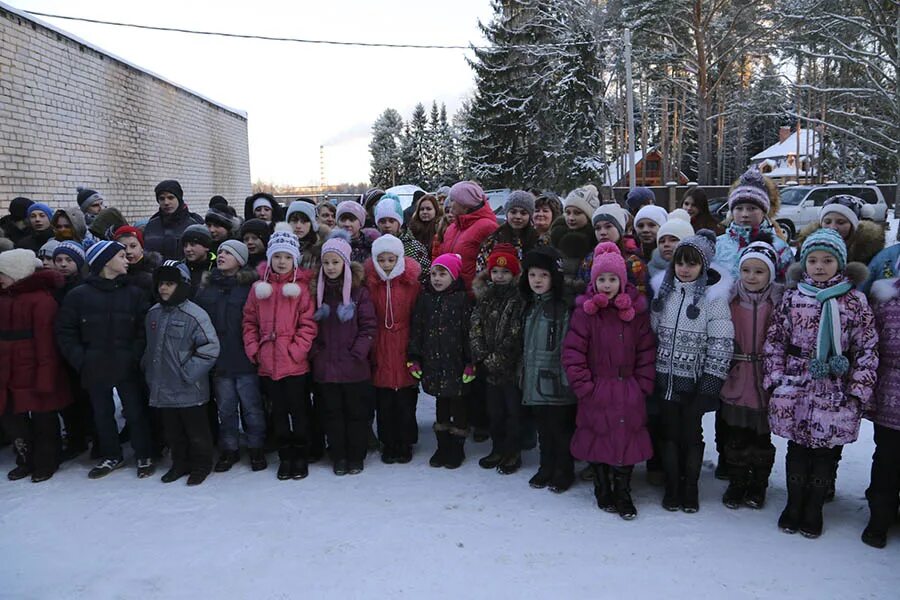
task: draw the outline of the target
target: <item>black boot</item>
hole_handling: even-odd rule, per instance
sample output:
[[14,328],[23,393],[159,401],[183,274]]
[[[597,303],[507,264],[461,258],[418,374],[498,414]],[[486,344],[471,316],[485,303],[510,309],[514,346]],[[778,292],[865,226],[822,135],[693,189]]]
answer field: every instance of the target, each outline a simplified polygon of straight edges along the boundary
[[261,448],[252,448],[248,450],[248,452],[250,459],[250,463],[252,471],[261,471],[267,469],[268,464],[266,459],[264,450]]
[[616,506],[610,481],[609,465],[598,463],[591,463],[589,466],[592,472],[592,478],[594,486],[594,493],[598,508],[606,512],[616,512]]
[[780,516],[778,522],[778,526],[782,531],[792,534],[798,531],[803,512],[803,508],[806,500],[809,460],[807,454],[807,449],[791,444],[789,446],[786,461],[787,493],[788,493],[787,504]]
[[491,453],[478,461],[479,466],[484,469],[493,469],[498,467],[503,460],[503,454],[498,450],[492,449]]
[[539,444],[540,465],[538,471],[534,474],[529,481],[529,485],[533,488],[538,489],[542,489],[547,487],[553,475],[554,457],[554,453],[547,443]]
[[8,472],[8,480],[13,481],[22,479],[28,476],[32,473],[30,449],[26,441],[20,437],[14,440],[13,444],[16,455],[16,467]]
[[292,478],[296,480],[303,479],[308,476],[308,465],[307,448],[302,446],[294,448],[295,454],[292,461],[291,474]]
[[520,453],[516,452],[505,456],[497,468],[498,472],[503,475],[507,475],[512,474],[518,471],[522,464]]
[[676,511],[680,509],[682,504],[680,492],[681,480],[681,473],[678,446],[675,441],[663,440],[661,443],[661,464],[665,477],[665,488],[662,505],[665,510],[672,511]]
[[888,530],[892,524],[897,513],[898,499],[895,494],[872,493],[867,490],[866,495],[870,512],[870,519],[861,536],[862,541],[868,545],[880,549],[886,546]]
[[240,461],[240,455],[238,450],[232,451],[225,451],[221,452],[219,458],[214,467],[214,472],[226,472],[230,470],[232,466]]
[[280,462],[277,472],[277,478],[280,480],[287,480],[292,479],[292,468],[294,456],[293,448],[289,447],[283,447],[278,451]]
[[809,538],[817,538],[821,535],[823,528],[823,507],[829,490],[833,483],[835,464],[834,453],[828,449],[814,449],[811,462],[807,496],[804,505],[799,530],[802,535]]
[[448,434],[448,448],[443,466],[448,469],[456,469],[460,467],[464,461],[465,457],[464,446],[468,434],[467,430],[453,428]]
[[750,482],[751,472],[749,466],[731,464],[729,468],[731,472],[728,486],[722,497],[722,501],[725,506],[730,509],[737,509],[745,502]]
[[435,452],[429,460],[430,467],[439,468],[444,466],[447,459],[447,454],[449,446],[449,439],[450,435],[448,430],[448,426],[435,423],[434,428],[437,443],[437,447]]
[[681,498],[682,502],[682,511],[686,513],[696,513],[699,509],[699,491],[698,486],[702,463],[705,444],[701,443],[686,447],[684,465],[684,474],[682,484]]
[[612,467],[613,479],[613,493],[615,500],[615,508],[621,518],[627,520],[631,520],[635,518],[637,514],[631,495],[630,483],[633,470],[633,466],[625,467]]
[[768,447],[759,447],[751,449],[749,454],[750,466],[750,478],[744,501],[747,506],[754,509],[761,509],[765,506],[766,492],[775,457],[775,447],[769,443]]
[[830,483],[826,492],[825,501],[830,502],[834,500],[836,493],[836,481],[838,469],[842,456],[843,446],[839,446],[835,452],[832,477],[831,478]]

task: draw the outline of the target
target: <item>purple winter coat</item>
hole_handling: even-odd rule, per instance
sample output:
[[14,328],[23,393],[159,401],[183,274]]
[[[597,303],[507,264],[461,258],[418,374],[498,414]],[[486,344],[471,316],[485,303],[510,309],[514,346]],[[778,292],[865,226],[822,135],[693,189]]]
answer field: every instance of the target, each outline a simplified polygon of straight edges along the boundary
[[[809,369],[809,359],[815,356],[818,328],[823,306],[813,297],[806,296],[796,289],[788,289],[773,315],[764,347],[764,389],[772,391],[769,406],[769,421],[771,432],[808,448],[835,447],[857,440],[862,412],[871,407],[878,365],[878,337],[872,311],[864,295],[854,289],[838,298],[841,329],[841,346],[850,363],[849,371],[842,376],[812,380]],[[804,272],[802,280],[821,289],[850,279],[841,274],[823,284],[816,284]]]
[[873,407],[864,415],[876,424],[896,430],[900,430],[900,278],[878,280],[871,286],[870,296],[874,304],[874,312],[879,338],[879,357],[878,380]]
[[377,327],[377,322],[374,306],[368,291],[364,284],[362,266],[357,263],[351,263],[353,279],[352,284],[351,299],[355,306],[354,316],[345,322],[340,321],[337,308],[341,301],[342,287],[340,283],[330,284],[326,281],[323,302],[330,307],[328,316],[319,321],[318,332],[310,353],[313,364],[313,378],[318,383],[355,383],[369,380],[371,376],[369,353],[372,347]]
[[618,466],[633,465],[649,459],[653,453],[648,431],[645,399],[654,389],[656,348],[645,295],[640,293],[632,284],[627,284],[625,292],[608,305],[606,298],[591,290],[578,298],[563,345],[561,359],[571,388],[578,400],[576,427],[570,446],[571,453],[576,459]]

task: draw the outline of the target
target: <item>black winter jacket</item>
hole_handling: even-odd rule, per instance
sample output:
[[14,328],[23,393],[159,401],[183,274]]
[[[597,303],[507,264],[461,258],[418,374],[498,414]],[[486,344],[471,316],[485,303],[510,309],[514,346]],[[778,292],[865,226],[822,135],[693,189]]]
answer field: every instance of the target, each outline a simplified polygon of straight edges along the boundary
[[207,312],[219,338],[221,348],[214,370],[215,376],[228,377],[257,373],[256,368],[245,353],[242,331],[243,310],[253,283],[259,278],[255,270],[244,267],[234,277],[226,277],[217,268],[204,275],[199,289],[193,301]]
[[172,215],[164,215],[159,212],[153,215],[145,227],[143,233],[145,252],[159,252],[166,260],[181,260],[183,256],[181,237],[185,229],[191,225],[204,223],[202,218],[190,212],[185,204],[181,204]]

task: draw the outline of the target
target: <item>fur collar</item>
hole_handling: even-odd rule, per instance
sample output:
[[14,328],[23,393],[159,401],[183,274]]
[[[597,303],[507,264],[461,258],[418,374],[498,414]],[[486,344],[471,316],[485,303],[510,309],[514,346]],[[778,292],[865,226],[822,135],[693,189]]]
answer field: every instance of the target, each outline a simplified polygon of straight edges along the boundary
[[[849,262],[844,269],[844,275],[854,286],[858,286],[869,278],[869,271],[867,265],[857,262]],[[796,289],[798,282],[802,280],[804,272],[802,263],[798,262],[794,262],[789,267],[786,273],[786,278],[785,289]]]
[[472,286],[472,291],[477,301],[486,301],[499,294],[506,297],[514,293],[518,293],[519,283],[519,276],[514,277],[509,286],[504,286],[500,287],[493,285],[490,279],[490,271],[484,270],[473,279]]
[[892,300],[900,295],[900,288],[897,287],[900,285],[900,279],[895,278],[877,280],[873,283],[870,290],[870,296],[876,305]]
[[566,224],[564,217],[558,217],[554,222],[551,228],[550,234],[551,238],[551,245],[557,249],[564,257],[582,259],[593,250],[597,243],[595,237],[593,228],[589,221],[587,225],[577,230],[570,230]]

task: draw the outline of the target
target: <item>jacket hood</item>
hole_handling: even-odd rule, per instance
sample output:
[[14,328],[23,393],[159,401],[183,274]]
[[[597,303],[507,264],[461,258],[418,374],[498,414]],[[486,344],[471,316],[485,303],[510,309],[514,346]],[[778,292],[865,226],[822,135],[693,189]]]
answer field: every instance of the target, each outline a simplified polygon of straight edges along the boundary
[[459,230],[464,231],[480,220],[485,219],[489,219],[496,223],[496,216],[491,208],[489,203],[485,202],[479,208],[469,213],[457,217],[455,221]]
[[64,286],[64,277],[56,271],[51,269],[42,269],[36,271],[31,275],[16,282],[1,292],[10,295],[17,295],[31,292],[44,290],[51,293]]
[[262,192],[251,195],[245,199],[244,214],[245,221],[255,218],[253,212],[253,204],[257,199],[262,198],[269,200],[273,207],[273,224],[284,220],[284,209],[272,194]]
[[81,242],[83,241],[87,232],[87,227],[84,214],[80,209],[76,209],[57,209],[53,216],[51,223],[56,221],[57,216],[65,216],[70,222],[75,236],[74,241]]
[[[856,287],[867,280],[869,276],[869,271],[867,265],[857,262],[848,262],[842,275],[851,283]],[[803,280],[804,272],[804,265],[799,262],[794,262],[789,267],[786,273],[786,278],[785,289],[796,289],[799,282]]]
[[[417,284],[421,273],[421,267],[417,261],[410,257],[404,256],[404,270],[402,274],[396,278],[391,280],[392,283],[409,284]],[[375,268],[373,259],[369,258],[364,265],[364,274],[366,283],[370,286],[384,285],[386,282],[381,279]]]
[[[879,224],[863,219],[847,241],[847,252],[848,262],[859,262],[867,264],[885,247],[884,230]],[[806,226],[797,236],[797,247],[801,248],[806,239],[815,232],[822,228],[818,222],[813,222]]]

